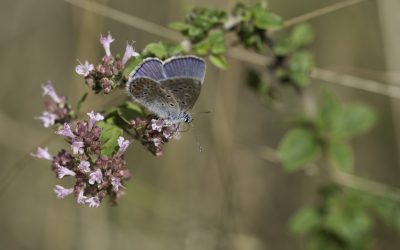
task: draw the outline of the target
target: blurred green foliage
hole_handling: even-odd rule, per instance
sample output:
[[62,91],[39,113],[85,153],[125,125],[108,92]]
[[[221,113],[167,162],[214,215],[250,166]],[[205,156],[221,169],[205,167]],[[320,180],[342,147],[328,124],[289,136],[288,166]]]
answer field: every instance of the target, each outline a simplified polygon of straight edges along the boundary
[[[389,214],[395,218],[399,218],[398,213],[400,213],[400,204],[391,200],[381,198],[365,193],[340,187],[336,185],[330,185],[323,187],[320,191],[320,201],[315,205],[307,205],[302,208],[291,218],[290,225],[291,232],[300,236],[306,237],[306,249],[311,250],[338,249],[337,250],[349,249],[360,250],[369,249],[374,243],[373,230],[376,222],[385,218],[385,214]],[[399,219],[387,223],[395,230],[399,230]],[[389,213],[382,213],[379,211],[385,211]],[[396,213],[395,215],[390,213]]]
[[353,153],[348,141],[354,136],[365,132],[372,128],[376,121],[376,115],[368,106],[360,104],[352,104],[340,105],[331,91],[324,89],[321,95],[319,107],[316,117],[307,118],[303,121],[297,124],[297,127],[289,130],[280,144],[278,151],[285,170],[290,171],[298,170],[316,160],[320,152],[323,152],[325,156],[333,166],[347,172],[351,172],[353,168]]

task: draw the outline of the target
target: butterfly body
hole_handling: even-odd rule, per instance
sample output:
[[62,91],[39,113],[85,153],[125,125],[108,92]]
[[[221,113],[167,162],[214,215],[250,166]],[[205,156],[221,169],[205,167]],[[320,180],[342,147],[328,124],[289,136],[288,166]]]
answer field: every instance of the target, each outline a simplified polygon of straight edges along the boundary
[[200,93],[205,74],[205,64],[203,59],[193,56],[183,56],[181,57],[173,57],[165,61],[162,61],[156,58],[150,58],[146,59],[138,66],[133,70],[129,77],[127,84],[127,91],[134,101],[146,108],[170,124],[182,123],[183,122],[189,123],[193,120],[189,112],[193,107]]

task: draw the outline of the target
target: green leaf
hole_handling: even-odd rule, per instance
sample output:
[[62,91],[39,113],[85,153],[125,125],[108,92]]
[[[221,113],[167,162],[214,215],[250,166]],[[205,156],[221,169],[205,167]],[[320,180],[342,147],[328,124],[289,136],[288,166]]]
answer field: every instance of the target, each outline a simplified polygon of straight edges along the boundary
[[258,8],[254,8],[256,9],[253,9],[254,20],[254,24],[257,28],[267,30],[273,30],[281,28],[283,24],[283,19],[279,16],[275,14],[264,9]]
[[86,94],[85,92],[81,98],[80,98],[77,104],[76,113],[78,114],[81,108],[81,106],[85,101],[88,95],[88,92],[86,92]]
[[298,170],[315,160],[319,156],[320,152],[320,146],[314,134],[309,130],[302,128],[296,128],[289,131],[285,136],[281,142],[278,149],[278,155],[284,167],[285,171],[289,172],[293,172]]
[[368,107],[364,105],[358,104],[351,105],[346,105],[342,110],[340,114],[335,121],[334,125],[333,132],[336,136],[345,138],[350,137],[354,135],[360,134],[365,132],[372,128],[376,122],[376,116],[374,112]]
[[173,22],[169,24],[168,27],[170,27],[170,28],[178,31],[182,31],[187,30],[190,26],[190,25],[184,22]]
[[311,70],[314,65],[314,61],[313,56],[309,53],[304,51],[300,51],[295,53],[294,53],[290,61],[289,68],[289,75],[290,77],[298,86],[303,87],[307,86],[310,82],[310,76]]
[[354,160],[352,148],[346,143],[341,141],[332,141],[329,143],[328,150],[328,157],[330,162],[333,166],[342,170],[346,172],[352,172]]
[[197,55],[202,56],[208,55],[209,51],[211,46],[209,40],[207,39],[204,40],[198,43],[193,46],[193,50]]
[[208,39],[210,44],[212,53],[215,54],[220,54],[224,53],[226,49],[225,46],[225,42],[224,35],[222,31],[213,31],[215,32],[211,32]]
[[333,93],[328,89],[324,88],[321,94],[321,95],[319,103],[319,108],[316,121],[318,127],[322,133],[329,133],[332,131],[332,127],[335,122],[335,121],[340,114],[341,110],[341,107]]
[[321,220],[322,220],[321,216],[317,209],[311,206],[305,206],[295,213],[295,215],[291,218],[289,226],[291,231],[293,233],[298,235],[303,234],[315,229],[321,224]]
[[280,41],[276,43],[276,44],[273,48],[274,51],[276,55],[281,56],[285,56],[292,52],[292,45],[289,39],[284,39]]
[[111,157],[116,150],[118,145],[118,144],[117,140],[119,136],[122,136],[123,132],[123,130],[119,127],[114,124],[102,121],[103,122],[98,122],[96,125],[100,127],[102,129],[100,138],[101,144],[101,155],[105,155]]
[[310,43],[314,40],[314,33],[312,27],[308,24],[299,24],[301,25],[297,25],[292,31],[290,36],[290,40],[293,46],[297,48],[304,46]]
[[118,107],[118,114],[119,116],[125,123],[130,124],[130,121],[138,117],[139,116],[143,115],[143,111],[142,110],[139,106],[131,102],[126,102],[126,103]]
[[365,238],[371,230],[373,221],[369,213],[367,213],[366,209],[358,204],[359,200],[358,198],[352,195],[353,196],[341,196],[331,200],[329,207],[329,211],[325,219],[324,224],[327,229],[333,232],[348,241],[353,245],[359,245],[365,242]]
[[135,68],[137,66],[143,61],[143,59],[140,55],[139,57],[133,57],[129,60],[128,61],[122,73],[124,77],[128,77],[129,75]]
[[162,59],[166,57],[167,55],[167,51],[165,47],[162,43],[151,43],[147,45],[144,50],[145,53],[149,53],[149,52],[158,58]]
[[227,67],[227,63],[225,57],[222,55],[215,55],[211,54],[210,56],[209,54],[209,58],[212,64],[217,67],[221,69],[226,69]]
[[190,26],[188,30],[188,34],[189,38],[194,39],[194,40],[199,39],[203,37],[205,33],[204,32],[202,29],[195,26]]
[[182,54],[184,51],[184,50],[180,44],[165,44],[165,47],[167,51],[168,57]]
[[381,216],[386,223],[398,232],[400,233],[400,203],[392,201],[387,199],[381,198],[379,198],[373,203],[375,208],[380,216]]

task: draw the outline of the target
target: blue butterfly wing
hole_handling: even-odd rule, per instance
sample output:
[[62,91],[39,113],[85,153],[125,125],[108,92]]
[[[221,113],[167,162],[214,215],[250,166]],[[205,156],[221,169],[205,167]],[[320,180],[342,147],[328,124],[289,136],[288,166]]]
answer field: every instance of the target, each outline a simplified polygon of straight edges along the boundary
[[144,77],[152,79],[156,81],[158,81],[166,78],[163,68],[163,62],[160,60],[156,58],[147,58],[131,72],[129,78],[132,79]]
[[178,78],[170,78],[160,81],[162,88],[169,92],[173,94],[174,98],[179,106],[179,112],[185,112],[192,109],[200,94],[201,88],[201,81],[197,79],[191,78],[186,78],[180,77]]
[[166,78],[190,78],[198,80],[202,83],[204,79],[205,75],[205,70],[206,68],[204,60],[198,57],[192,56],[184,56],[180,57],[173,57],[163,62],[163,69],[165,73]]
[[146,59],[138,66],[133,70],[129,77],[127,84],[127,89],[133,100],[158,116],[164,118],[168,119],[180,116],[185,112],[193,107],[200,93],[205,74],[205,63],[203,59],[193,56],[183,56],[181,57],[173,57],[163,62],[156,58],[150,58]]
[[161,88],[159,83],[149,78],[143,77],[135,78],[129,81],[127,87],[128,92],[132,98],[134,102],[138,103],[159,117],[168,119],[172,116],[176,116],[179,112],[179,105],[170,91],[166,89]]

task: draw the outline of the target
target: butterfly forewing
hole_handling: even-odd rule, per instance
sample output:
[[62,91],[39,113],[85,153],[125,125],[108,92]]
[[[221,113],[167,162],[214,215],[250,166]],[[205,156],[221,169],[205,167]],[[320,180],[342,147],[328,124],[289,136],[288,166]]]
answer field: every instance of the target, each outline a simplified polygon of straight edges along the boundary
[[129,92],[133,100],[158,116],[163,118],[167,118],[176,113],[179,105],[170,91],[166,89],[161,88],[159,83],[149,78],[136,78],[131,81],[129,87]]
[[150,78],[156,81],[163,79],[165,79],[165,74],[163,68],[163,62],[160,60],[156,58],[147,58],[130,74],[130,78],[132,79],[139,78],[143,77]]

